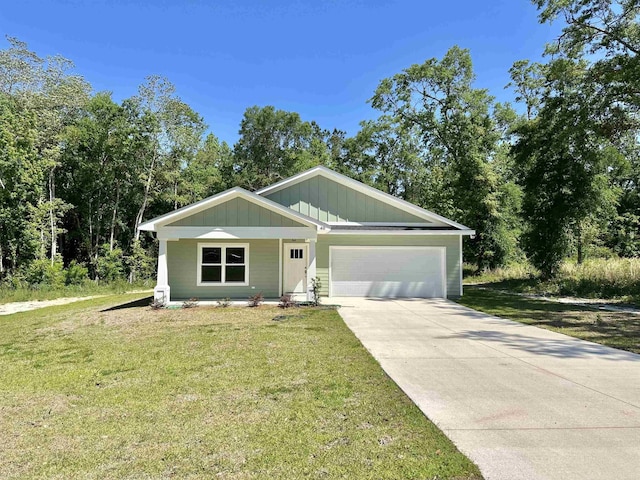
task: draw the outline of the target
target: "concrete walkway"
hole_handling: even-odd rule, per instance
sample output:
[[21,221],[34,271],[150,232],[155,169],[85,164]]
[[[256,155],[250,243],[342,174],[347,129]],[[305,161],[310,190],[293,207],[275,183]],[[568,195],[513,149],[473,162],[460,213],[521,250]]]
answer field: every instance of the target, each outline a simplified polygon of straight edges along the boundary
[[624,352],[474,311],[445,300],[399,300],[332,298],[329,302],[342,305],[338,313],[390,376],[432,421],[440,427],[466,455],[478,465],[487,480],[561,479],[618,480],[638,480],[640,476],[640,355]]

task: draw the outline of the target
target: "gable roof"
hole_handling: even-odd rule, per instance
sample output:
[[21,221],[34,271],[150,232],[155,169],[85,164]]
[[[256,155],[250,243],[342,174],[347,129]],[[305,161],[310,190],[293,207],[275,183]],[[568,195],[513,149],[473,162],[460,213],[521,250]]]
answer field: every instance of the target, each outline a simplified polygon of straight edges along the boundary
[[158,228],[181,219],[195,214],[207,209],[239,197],[267,209],[307,226],[319,229],[330,229],[330,227],[325,223],[299,213],[261,196],[240,187],[235,187],[215,195],[160,216],[156,217],[141,224],[138,228],[143,231],[157,231]]
[[341,174],[323,166],[317,166],[308,170],[261,189],[255,192],[257,195],[264,196],[278,191],[301,182],[317,176],[322,176],[359,192],[377,199],[387,204],[405,211],[428,221],[436,220],[459,230],[470,230],[468,227],[442,216],[384,192]]

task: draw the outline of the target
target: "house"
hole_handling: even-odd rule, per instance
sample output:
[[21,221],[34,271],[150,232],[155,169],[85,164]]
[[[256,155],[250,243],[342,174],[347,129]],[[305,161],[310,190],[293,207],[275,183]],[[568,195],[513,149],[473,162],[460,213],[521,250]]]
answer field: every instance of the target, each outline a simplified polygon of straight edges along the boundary
[[165,302],[196,297],[200,299],[245,298],[260,292],[267,298],[289,293],[297,297],[311,298],[312,278],[320,278],[322,296],[419,297],[456,297],[462,295],[462,237],[476,233],[465,226],[383,192],[324,167],[318,166],[255,192],[236,187],[143,223],[140,230],[156,232],[159,243],[157,285],[154,290],[154,298]]

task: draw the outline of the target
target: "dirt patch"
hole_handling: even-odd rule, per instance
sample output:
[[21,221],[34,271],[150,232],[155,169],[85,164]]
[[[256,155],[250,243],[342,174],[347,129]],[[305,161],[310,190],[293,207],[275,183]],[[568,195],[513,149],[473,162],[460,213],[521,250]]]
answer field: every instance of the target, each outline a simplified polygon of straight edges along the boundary
[[108,295],[95,295],[97,296],[77,297],[73,297],[61,298],[52,300],[40,301],[14,302],[0,305],[0,315],[6,315],[38,309],[51,306],[62,305],[79,301],[92,299],[106,296]]

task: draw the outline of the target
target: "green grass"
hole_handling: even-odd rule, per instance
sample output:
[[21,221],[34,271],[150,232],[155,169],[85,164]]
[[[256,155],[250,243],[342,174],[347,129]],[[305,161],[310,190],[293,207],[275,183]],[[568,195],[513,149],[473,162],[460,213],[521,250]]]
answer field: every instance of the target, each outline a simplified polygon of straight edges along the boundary
[[541,280],[537,271],[529,265],[515,265],[486,272],[477,273],[466,271],[469,275],[464,279],[466,284],[482,284],[511,291],[542,294],[556,296],[573,296],[589,298],[617,299],[640,304],[640,258],[613,258],[611,259],[587,259],[583,264],[578,265],[574,262],[564,262],[556,278],[545,281]]
[[458,301],[462,305],[497,316],[551,330],[582,339],[633,352],[640,353],[640,315],[596,310],[592,308],[554,302],[512,294],[491,288],[475,286],[466,286],[463,295]]
[[291,479],[304,478],[405,479],[480,479],[479,472],[394,384],[352,334],[334,310],[260,308],[207,308],[153,311],[146,306],[148,299],[131,308],[105,310],[111,306],[141,298],[138,294],[90,300],[0,318],[0,433],[0,478],[176,478]]
[[107,284],[98,284],[92,281],[88,281],[82,285],[73,285],[57,287],[52,287],[45,285],[31,288],[27,287],[16,287],[4,284],[0,284],[0,304],[16,302],[48,300],[66,297],[80,297],[110,294],[121,294],[128,291],[139,290],[143,290],[153,288],[148,284],[140,283],[132,285],[125,281],[114,282]]

